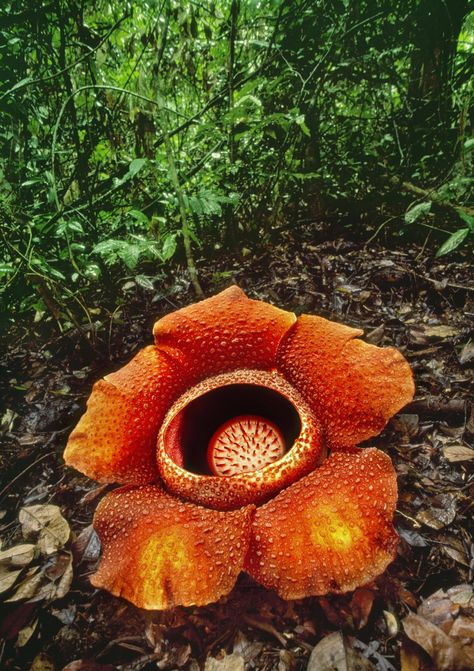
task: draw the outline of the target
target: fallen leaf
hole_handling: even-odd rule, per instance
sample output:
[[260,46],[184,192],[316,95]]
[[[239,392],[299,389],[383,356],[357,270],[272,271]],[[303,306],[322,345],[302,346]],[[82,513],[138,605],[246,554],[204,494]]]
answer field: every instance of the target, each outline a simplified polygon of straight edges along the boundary
[[35,657],[29,671],[55,671],[56,668],[54,663],[43,651]]
[[436,671],[430,660],[429,655],[417,644],[412,641],[407,637],[402,643],[400,653],[400,657],[401,671]]
[[474,341],[470,341],[465,344],[460,353],[458,357],[459,363],[463,365],[469,362],[474,359]]
[[6,550],[0,551],[0,564],[5,566],[18,567],[24,567],[31,563],[35,554],[35,545],[29,544],[23,544],[14,546]]
[[26,573],[20,582],[15,592],[12,596],[5,600],[8,603],[18,602],[17,601],[30,599],[36,595],[42,580],[42,574],[39,567],[31,567]]
[[361,629],[366,626],[374,603],[375,595],[372,590],[365,588],[357,588],[355,591],[351,601],[351,608],[355,625],[357,629]]
[[432,659],[438,671],[452,671],[456,669],[474,669],[474,659],[472,666],[461,647],[458,639],[454,639],[447,634],[441,629],[429,621],[417,614],[411,613],[403,620],[403,625],[405,632],[410,639],[414,641],[424,649]]
[[245,666],[243,657],[237,654],[233,653],[219,659],[211,657],[208,657],[205,662],[204,671],[244,671]]
[[44,599],[50,601],[64,597],[70,589],[73,577],[73,561],[72,554],[68,552],[58,554],[55,562],[51,567],[47,568],[44,574],[45,578],[43,584],[34,597],[34,601]]
[[455,561],[463,565],[468,567],[470,566],[470,562],[465,552],[457,549],[450,546],[442,546],[443,552]]
[[453,462],[467,461],[473,459],[474,459],[474,450],[470,448],[463,445],[450,445],[452,446],[443,447],[442,451],[444,456],[448,461]]
[[17,647],[24,647],[28,643],[35,632],[38,626],[39,621],[37,618],[24,627],[19,631],[16,643]]
[[0,595],[12,588],[20,574],[22,570],[20,569],[15,570],[11,570],[3,566],[0,566]]
[[455,495],[450,494],[440,494],[431,501],[430,507],[417,513],[416,520],[430,527],[438,530],[452,523],[456,516],[457,503]]
[[41,553],[47,555],[53,553],[64,546],[68,540],[70,535],[70,529],[68,523],[61,514],[59,507],[51,504],[40,505],[42,504],[21,508],[19,515],[19,520],[22,526],[22,532],[25,539],[30,539],[38,534],[37,541],[37,545]]
[[429,341],[444,340],[444,339],[454,337],[458,335],[458,330],[448,325],[424,325],[420,324],[413,327],[410,332],[412,342],[422,345],[428,343]]
[[262,652],[263,644],[257,641],[251,641],[240,631],[238,631],[235,637],[233,647],[233,653],[241,656],[244,660],[246,666],[250,663]]
[[101,546],[100,541],[94,529],[92,524],[84,528],[72,544],[73,550],[78,556],[79,561],[87,561],[85,562],[95,561],[99,558]]
[[390,637],[393,637],[397,636],[399,629],[399,624],[397,619],[394,614],[389,611],[384,610],[383,612],[386,626],[387,627],[387,631]]
[[371,662],[353,649],[348,639],[339,632],[334,632],[324,638],[314,647],[308,662],[307,671],[375,671],[375,667],[371,663]]

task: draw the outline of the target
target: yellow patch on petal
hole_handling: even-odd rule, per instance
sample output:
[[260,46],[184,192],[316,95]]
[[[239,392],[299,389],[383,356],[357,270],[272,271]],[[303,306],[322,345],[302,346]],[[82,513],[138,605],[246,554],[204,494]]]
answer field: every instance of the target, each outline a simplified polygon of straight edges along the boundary
[[193,570],[193,558],[190,549],[189,532],[187,535],[182,529],[175,527],[156,534],[143,543],[136,569],[137,574],[133,579],[143,586],[142,597],[144,603],[159,602],[166,602],[170,600],[170,596],[176,592],[179,586],[176,582],[185,579],[189,589],[195,588],[196,579],[200,579]]
[[125,487],[109,493],[100,503],[94,518],[94,525],[102,544],[103,554],[98,570],[91,578],[92,585],[106,589],[115,595],[124,597],[140,608],[164,609],[179,605],[204,605],[214,601],[231,590],[242,568],[249,543],[254,507],[248,506],[232,512],[221,512],[186,503],[167,494],[157,484],[138,487]]
[[336,547],[340,550],[349,550],[352,545],[359,543],[363,536],[363,532],[356,522],[345,518],[331,507],[316,502],[309,512],[310,517],[309,524],[309,534],[312,541],[315,545],[327,548],[332,548]]
[[368,449],[334,453],[315,471],[289,487],[268,503],[258,508],[254,519],[252,539],[244,567],[254,578],[286,599],[325,594],[329,592],[344,593],[368,582],[381,573],[396,555],[397,535],[391,524],[397,496],[396,476],[389,457],[377,449]]

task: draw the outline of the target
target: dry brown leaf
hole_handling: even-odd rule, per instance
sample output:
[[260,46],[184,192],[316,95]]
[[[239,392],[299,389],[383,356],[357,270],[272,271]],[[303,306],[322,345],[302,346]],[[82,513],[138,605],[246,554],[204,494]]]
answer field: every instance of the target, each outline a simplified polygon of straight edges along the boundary
[[370,661],[354,650],[345,636],[339,632],[334,632],[321,640],[313,649],[307,667],[307,671],[375,671],[375,668]]
[[37,537],[37,545],[41,553],[47,555],[53,553],[64,546],[68,540],[70,535],[70,529],[68,523],[61,514],[59,507],[51,504],[40,505],[42,504],[21,508],[19,515],[19,520],[22,526],[22,532],[25,539],[29,539]]
[[470,341],[465,344],[460,353],[458,357],[460,365],[464,365],[474,359],[474,342]]
[[7,603],[30,599],[36,595],[42,580],[42,574],[39,567],[31,567],[26,573],[19,583],[18,587],[14,594],[6,600]]
[[402,643],[400,651],[400,659],[401,671],[436,671],[427,653],[419,646],[408,638],[406,638]]
[[447,545],[442,547],[443,552],[455,561],[465,566],[469,567],[470,563],[469,559],[467,555],[463,550],[459,550],[453,547]]
[[12,588],[15,583],[21,572],[22,569],[12,570],[4,566],[0,566],[0,595]]
[[437,626],[423,617],[414,613],[410,613],[403,621],[403,625],[405,632],[410,639],[414,641],[424,649],[432,659],[438,671],[466,671],[474,669],[474,662],[471,664],[464,651],[459,644],[459,639],[454,639]]
[[371,590],[367,588],[357,588],[355,591],[350,604],[355,625],[357,629],[361,629],[366,626],[371,613],[375,597],[375,593]]
[[28,643],[35,632],[40,621],[36,618],[30,623],[24,627],[19,631],[16,643],[17,647],[24,647]]
[[430,341],[441,340],[448,338],[454,337],[458,335],[458,330],[448,325],[426,325],[420,324],[412,328],[410,333],[412,342],[423,345]]
[[474,450],[470,448],[463,445],[451,445],[446,447],[443,447],[442,451],[444,456],[448,461],[453,462],[466,461],[474,459]]
[[20,544],[22,545],[17,545],[5,550],[0,551],[0,564],[9,567],[24,567],[31,563],[34,557],[36,546],[32,544]]
[[54,663],[44,652],[40,652],[34,659],[32,664],[29,671],[55,671],[56,668]]
[[208,657],[205,662],[204,671],[244,671],[245,666],[243,657],[237,654],[233,653],[232,654],[226,655],[219,659],[211,657]]

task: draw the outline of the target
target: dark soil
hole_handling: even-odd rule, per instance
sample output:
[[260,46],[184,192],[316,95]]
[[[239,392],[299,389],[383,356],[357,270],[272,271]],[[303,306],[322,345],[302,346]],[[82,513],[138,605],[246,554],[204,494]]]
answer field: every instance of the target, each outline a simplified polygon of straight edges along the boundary
[[[202,669],[208,656],[222,658],[222,671],[238,668],[224,655],[234,652],[244,659],[245,668],[289,670],[305,669],[313,646],[331,631],[343,631],[351,645],[380,670],[443,668],[412,631],[409,639],[401,621],[439,588],[445,591],[443,610],[472,624],[472,601],[451,610],[448,590],[472,580],[473,556],[472,533],[472,441],[474,434],[472,407],[474,348],[474,286],[472,270],[463,256],[435,259],[432,251],[416,245],[393,250],[336,239],[320,243],[316,228],[307,225],[305,233],[293,233],[271,249],[238,257],[224,256],[211,268],[200,262],[201,280],[208,296],[236,282],[250,295],[296,312],[317,314],[363,329],[370,343],[400,347],[412,366],[417,384],[416,400],[389,423],[383,434],[369,443],[389,453],[398,471],[400,496],[395,523],[401,537],[398,558],[376,582],[352,594],[285,602],[243,574],[231,594],[216,604],[198,608],[179,608],[166,612],[145,612],[104,592],[93,589],[87,580],[98,560],[99,545],[90,525],[98,501],[108,489],[63,466],[62,454],[68,435],[80,416],[94,381],[128,360],[136,350],[151,341],[151,326],[157,317],[195,300],[183,269],[155,283],[154,290],[129,282],[117,311],[107,313],[96,299],[97,333],[53,335],[42,325],[21,325],[0,358],[5,405],[2,415],[2,471],[5,477],[1,491],[0,520],[3,549],[23,542],[18,513],[23,506],[56,503],[72,529],[71,541],[54,556],[32,560],[56,586],[65,573],[58,558],[73,557],[73,578],[64,595],[54,599],[55,591],[38,591],[18,599],[18,581],[2,595],[6,601],[1,607],[1,667],[10,670],[60,670],[74,660],[82,661],[67,668],[92,671],[102,669]],[[456,660],[452,668],[471,668]]]

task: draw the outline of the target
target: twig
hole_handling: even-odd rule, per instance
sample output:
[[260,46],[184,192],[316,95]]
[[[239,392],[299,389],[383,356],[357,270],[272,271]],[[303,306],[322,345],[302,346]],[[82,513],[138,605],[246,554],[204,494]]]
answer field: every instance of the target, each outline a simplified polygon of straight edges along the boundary
[[402,409],[403,413],[417,414],[423,417],[445,418],[455,416],[465,416],[468,409],[468,402],[463,399],[451,399],[446,401],[437,397],[427,397],[429,398],[415,400],[407,405]]
[[6,493],[10,488],[13,484],[23,477],[25,473],[42,461],[47,458],[55,454],[53,450],[42,455],[36,460],[27,466],[16,476],[6,484],[4,488],[0,492],[0,499],[3,498]]
[[252,617],[248,616],[244,616],[243,619],[248,625],[254,628],[268,633],[276,638],[282,646],[287,647],[287,640],[270,624],[266,622],[257,620]]

